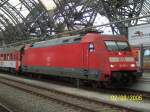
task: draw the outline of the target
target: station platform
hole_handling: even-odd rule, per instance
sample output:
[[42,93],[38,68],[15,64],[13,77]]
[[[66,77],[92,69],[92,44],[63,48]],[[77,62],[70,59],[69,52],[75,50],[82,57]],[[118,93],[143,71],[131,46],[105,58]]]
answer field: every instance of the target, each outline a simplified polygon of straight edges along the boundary
[[[66,93],[72,94],[77,96],[81,96],[86,98],[93,99],[97,101],[100,101],[112,104],[118,105],[124,107],[133,108],[137,110],[147,112],[145,111],[149,112],[150,108],[150,103],[146,101],[143,101],[145,100],[139,102],[135,101],[131,101],[129,100],[123,101],[119,100],[115,101],[111,99],[112,95],[113,94],[110,94],[98,91],[98,92],[89,91],[77,88],[62,86],[63,85],[58,85],[50,83],[38,81],[36,80],[28,79],[17,77],[12,76],[4,74],[0,74],[0,77],[5,77],[19,81],[28,83],[29,84],[30,84],[41,87],[49,89],[53,89],[57,91],[60,91]],[[149,86],[150,88],[150,84],[149,82]]]
[[144,72],[142,77],[137,81],[138,82],[129,87],[127,87],[131,89],[143,91],[150,92],[150,72]]
[[150,78],[150,70],[149,72],[147,71],[143,73],[143,78]]

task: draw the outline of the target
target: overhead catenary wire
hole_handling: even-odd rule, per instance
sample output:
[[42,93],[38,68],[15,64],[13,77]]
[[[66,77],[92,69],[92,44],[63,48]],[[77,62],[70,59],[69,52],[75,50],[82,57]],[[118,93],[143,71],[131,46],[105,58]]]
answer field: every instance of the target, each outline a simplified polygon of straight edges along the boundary
[[[55,37],[59,37],[58,36],[72,33],[77,32],[85,31],[89,29],[92,29],[104,26],[107,26],[119,23],[130,21],[138,19],[150,17],[150,14],[142,16],[141,16],[127,19],[118,21],[111,22],[100,25],[97,25],[84,28],[77,30],[66,31],[64,32],[52,35],[49,36],[49,38],[47,38],[47,40],[52,39]],[[31,39],[23,41],[17,42],[2,46],[0,46],[0,48],[10,47],[12,46],[16,46],[19,45],[17,46],[28,43],[32,43],[36,41],[40,41],[43,39],[41,38],[34,38],[36,39]]]

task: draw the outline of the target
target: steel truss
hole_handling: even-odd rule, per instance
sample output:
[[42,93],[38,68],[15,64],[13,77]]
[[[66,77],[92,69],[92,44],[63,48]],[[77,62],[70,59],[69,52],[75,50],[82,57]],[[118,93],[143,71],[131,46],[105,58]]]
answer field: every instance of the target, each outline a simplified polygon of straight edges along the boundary
[[[32,33],[36,36],[41,37],[46,36],[52,34],[56,34],[62,32],[66,30],[72,30],[85,28],[93,25],[96,19],[97,15],[101,15],[107,17],[110,22],[133,18],[133,17],[137,17],[141,14],[143,15],[149,13],[148,10],[150,6],[150,1],[148,0],[53,0],[57,7],[53,11],[49,12],[44,8],[40,1],[41,0],[18,0],[21,2],[18,4],[20,7],[20,9],[18,9],[9,2],[11,0],[0,0],[0,10],[3,14],[0,15],[0,25],[2,26],[0,29],[1,33],[0,34],[0,40],[4,40],[7,45],[7,43],[11,43],[17,41],[29,39]],[[127,27],[132,25],[136,25],[138,22],[138,18],[137,20],[127,21],[129,22],[116,23],[110,26],[114,34],[127,34]],[[27,17],[24,17],[20,10],[22,6],[26,7],[26,9],[30,12]]]
[[[79,0],[81,1],[73,0],[54,0],[54,1],[57,5],[58,14],[57,12],[55,16],[55,17],[60,20],[62,20],[63,17],[63,23],[66,23],[68,29],[75,29],[75,27],[79,28],[88,26],[93,25],[95,19],[97,14],[103,15],[104,16],[108,18],[110,22],[117,21],[124,19],[132,18],[134,17],[138,17],[141,11],[144,1],[142,0],[93,0]],[[127,32],[126,27],[128,26],[137,24],[138,20],[133,20],[135,21],[130,21],[126,23],[111,25],[112,32],[115,34],[127,34]],[[78,21],[80,22],[77,22]]]
[[[103,5],[103,7],[106,13],[105,13],[107,18],[112,22],[113,21],[117,21],[130,18],[137,17],[139,16],[144,2],[144,0],[110,0],[112,1],[108,0],[101,0]],[[116,24],[113,26],[111,26],[113,33],[127,34],[127,29],[125,28],[132,25],[136,25],[138,21],[139,20],[133,20],[135,21],[130,21],[126,23]]]
[[[150,0],[143,0],[144,2],[141,12],[142,15],[145,15],[150,14],[150,10],[149,12],[150,6]],[[150,17],[147,17],[146,20],[146,22],[150,23]]]

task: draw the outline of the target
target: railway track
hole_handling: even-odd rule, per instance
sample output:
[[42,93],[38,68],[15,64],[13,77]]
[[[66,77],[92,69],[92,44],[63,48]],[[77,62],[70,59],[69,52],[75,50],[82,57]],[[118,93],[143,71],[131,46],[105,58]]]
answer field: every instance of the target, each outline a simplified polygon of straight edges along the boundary
[[14,112],[6,106],[0,103],[0,112]]
[[[140,101],[146,100],[150,100],[150,92],[143,91],[139,90],[129,89],[130,88],[125,88],[123,89],[109,89],[111,90],[105,89],[100,89],[101,92],[109,94],[113,94],[111,95],[118,97],[116,96],[120,96],[124,97],[122,96],[129,97],[125,100],[131,100],[135,101],[133,100],[141,102],[139,101],[142,100]],[[140,100],[135,99],[138,97],[140,97]]]
[[66,106],[71,107],[82,111],[83,112],[108,112],[112,111],[117,112],[115,111],[119,112],[126,111],[130,112],[131,111],[135,111],[135,110],[123,107],[117,106],[118,105],[109,104],[105,102],[101,101],[103,102],[93,100],[86,98],[69,94],[54,90],[52,90],[40,87],[33,85],[18,81],[2,77],[0,79],[0,83],[13,87],[26,92],[42,97],[48,99],[53,100],[57,102],[59,102],[63,105],[68,105]]
[[150,83],[150,77],[143,77],[138,80],[138,81]]

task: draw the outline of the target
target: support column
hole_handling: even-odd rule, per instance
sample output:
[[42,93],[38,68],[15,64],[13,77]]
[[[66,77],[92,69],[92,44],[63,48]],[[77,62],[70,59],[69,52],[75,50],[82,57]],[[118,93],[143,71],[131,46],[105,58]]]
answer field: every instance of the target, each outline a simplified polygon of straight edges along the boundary
[[144,49],[143,44],[141,44],[140,49],[140,66],[143,73],[144,60],[143,57],[144,59]]

